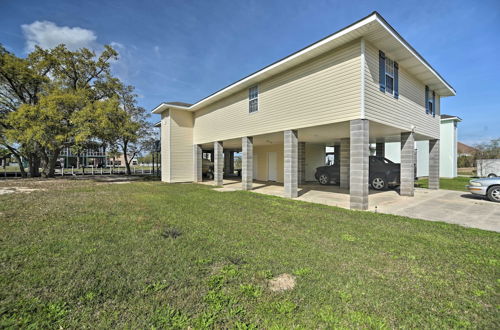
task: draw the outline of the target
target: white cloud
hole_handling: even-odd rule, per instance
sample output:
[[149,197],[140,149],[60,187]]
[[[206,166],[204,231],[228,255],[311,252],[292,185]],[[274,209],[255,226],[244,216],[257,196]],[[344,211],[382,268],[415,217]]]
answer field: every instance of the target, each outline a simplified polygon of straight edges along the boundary
[[52,48],[62,43],[63,43],[71,50],[76,50],[84,47],[94,49],[97,45],[96,41],[97,37],[95,33],[91,30],[78,27],[57,26],[55,23],[48,21],[36,21],[30,24],[25,24],[21,25],[26,41],[26,47],[27,51],[32,51],[36,45],[37,45],[43,48]]

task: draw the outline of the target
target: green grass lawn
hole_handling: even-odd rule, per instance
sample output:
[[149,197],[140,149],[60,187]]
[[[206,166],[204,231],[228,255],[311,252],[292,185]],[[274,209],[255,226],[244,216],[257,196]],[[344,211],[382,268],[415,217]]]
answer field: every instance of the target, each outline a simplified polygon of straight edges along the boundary
[[[464,187],[470,183],[468,182],[472,179],[469,177],[457,177],[455,178],[450,178],[452,179],[445,178],[441,178],[440,181],[440,188],[442,189],[451,190],[462,191],[466,191],[468,190]],[[428,188],[428,179],[420,179],[416,181],[417,185],[423,188]]]
[[[0,327],[103,328],[273,328],[456,328],[460,327],[499,328],[500,234],[441,223],[416,220],[397,216],[352,211],[247,192],[217,192],[204,185],[183,184],[171,185],[153,181],[123,184],[105,184],[88,181],[52,180],[47,182],[23,181],[22,186],[47,189],[26,194],[0,195]],[[296,276],[296,288],[283,292],[271,292],[268,286],[269,279],[284,273]],[[2,185],[21,185],[13,180]]]

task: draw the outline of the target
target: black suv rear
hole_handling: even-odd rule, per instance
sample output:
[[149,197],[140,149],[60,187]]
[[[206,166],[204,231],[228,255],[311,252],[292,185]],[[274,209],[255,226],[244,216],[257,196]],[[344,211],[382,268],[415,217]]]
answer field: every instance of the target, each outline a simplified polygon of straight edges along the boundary
[[[375,156],[369,156],[369,182],[372,188],[376,190],[382,190],[386,189],[390,186],[394,187],[400,185],[400,164],[395,163],[383,157]],[[332,183],[336,184],[340,182],[340,166],[338,161],[333,165],[323,166],[316,168],[315,178],[320,184],[324,185]]]

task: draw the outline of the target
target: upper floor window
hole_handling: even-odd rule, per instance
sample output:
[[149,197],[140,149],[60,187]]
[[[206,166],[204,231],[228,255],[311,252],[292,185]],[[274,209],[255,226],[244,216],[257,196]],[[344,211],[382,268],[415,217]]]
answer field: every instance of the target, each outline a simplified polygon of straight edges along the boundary
[[394,96],[394,98],[399,98],[399,84],[398,63],[393,60],[386,57],[384,52],[379,51],[379,78],[380,90]]
[[257,112],[258,110],[258,96],[259,92],[258,90],[258,86],[254,86],[250,88],[249,89],[249,113]]
[[435,92],[430,90],[428,86],[425,86],[425,97],[426,113],[435,116],[436,112],[436,107]]
[[394,61],[388,58],[386,58],[385,64],[385,68],[386,92],[393,94],[394,90]]

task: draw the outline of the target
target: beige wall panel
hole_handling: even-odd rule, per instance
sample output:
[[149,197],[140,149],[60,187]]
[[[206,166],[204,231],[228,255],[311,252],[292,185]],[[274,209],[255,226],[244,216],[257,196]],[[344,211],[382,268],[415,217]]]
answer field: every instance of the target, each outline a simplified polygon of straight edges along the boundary
[[318,144],[306,143],[305,150],[305,181],[316,181],[316,178],[314,176],[317,167],[325,165],[326,161],[326,146],[323,144]]
[[193,113],[180,110],[170,110],[171,115],[170,122],[171,133],[170,137],[171,141],[171,160],[170,164],[171,168],[171,182],[182,182],[193,181]]
[[[412,124],[415,125],[415,132],[424,135],[435,138],[439,138],[439,118],[425,113],[425,85],[411,75],[400,64],[399,71],[399,99],[395,99],[392,95],[379,91],[379,50],[366,41],[365,52],[365,57],[366,61],[365,70],[365,113],[367,119],[406,130],[410,130]],[[436,113],[439,113],[439,96],[436,95],[437,110]]]
[[359,118],[360,114],[360,44],[358,40],[321,56],[259,83],[259,111],[251,114],[248,111],[248,90],[245,89],[211,105],[195,112],[194,133],[194,142],[199,144],[245,136],[250,136],[286,130],[338,122]]
[[276,152],[277,156],[277,182],[284,183],[284,146],[281,144],[277,145],[263,146],[254,146],[254,155],[258,154],[257,155],[257,180],[262,181],[268,181],[268,152]]

